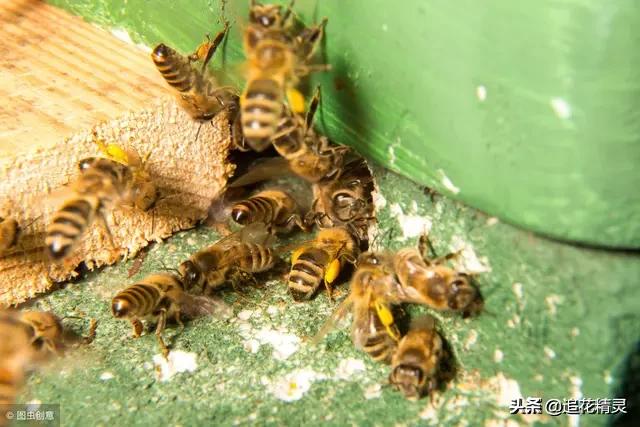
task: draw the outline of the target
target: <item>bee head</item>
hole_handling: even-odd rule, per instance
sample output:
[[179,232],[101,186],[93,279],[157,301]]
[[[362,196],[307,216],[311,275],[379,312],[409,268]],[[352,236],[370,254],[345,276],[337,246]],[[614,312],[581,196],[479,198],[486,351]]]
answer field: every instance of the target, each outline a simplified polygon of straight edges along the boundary
[[416,399],[420,397],[422,389],[426,379],[423,370],[410,364],[401,364],[395,367],[394,367],[390,375],[390,382],[409,399]]
[[448,290],[448,305],[450,309],[462,312],[464,317],[468,317],[476,314],[482,309],[483,305],[482,298],[478,290],[470,281],[469,277],[465,274],[455,274],[449,283]]
[[280,26],[282,22],[282,10],[280,5],[264,5],[252,2],[249,17],[250,22],[261,26],[267,29]]
[[249,210],[244,208],[243,206],[239,206],[232,209],[231,216],[232,218],[236,223],[244,225],[250,222],[250,218],[251,216]]
[[111,306],[113,316],[117,318],[127,318],[131,310],[131,305],[129,301],[125,299],[115,297],[112,302],[112,308]]
[[180,265],[178,269],[183,281],[184,286],[185,290],[190,290],[195,286],[203,284],[205,278],[195,264],[191,261],[187,260]]

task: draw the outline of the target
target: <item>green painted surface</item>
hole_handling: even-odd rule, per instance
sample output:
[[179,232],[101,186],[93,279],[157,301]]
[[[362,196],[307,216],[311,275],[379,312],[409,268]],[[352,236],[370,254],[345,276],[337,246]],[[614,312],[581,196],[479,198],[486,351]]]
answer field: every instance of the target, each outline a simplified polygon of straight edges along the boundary
[[[545,0],[526,4],[506,0],[412,1],[399,6],[387,0],[298,0],[296,10],[307,23],[329,16],[324,56],[334,71],[313,78],[323,84],[324,102],[320,124],[334,140],[352,145],[391,168],[502,219],[557,238],[613,247],[640,248],[640,172],[640,122],[638,112],[640,56],[637,47],[640,10],[636,1]],[[217,31],[220,17],[218,1],[74,0],[50,1],[103,26],[125,28],[135,40],[151,46],[161,41],[190,52],[205,33]],[[249,1],[232,1],[227,7],[227,16],[236,23],[226,53],[233,81],[239,82],[237,63],[242,60],[239,39]]]
[[[170,327],[166,334],[174,349],[195,353],[198,365],[195,372],[178,374],[166,383],[156,380],[151,357],[159,352],[152,334],[133,341],[128,323],[110,318],[109,300],[117,291],[137,278],[166,266],[176,266],[195,250],[215,240],[215,234],[204,227],[184,233],[153,247],[137,276],[127,279],[128,264],[107,268],[38,300],[34,306],[64,315],[84,313],[100,320],[95,342],[31,378],[23,399],[62,403],[63,426],[109,425],[290,425],[315,424],[325,421],[327,425],[503,425],[498,421],[509,415],[499,400],[518,395],[551,398],[614,397],[620,381],[627,390],[637,390],[637,346],[640,327],[640,288],[635,284],[640,274],[640,260],[637,255],[582,249],[538,238],[439,195],[431,200],[420,187],[392,173],[375,168],[383,199],[378,200],[382,247],[393,249],[415,244],[415,237],[402,238],[432,224],[430,234],[438,254],[463,244],[467,249],[462,259],[468,268],[490,270],[476,277],[486,302],[486,311],[477,318],[464,320],[456,316],[436,314],[443,335],[453,348],[459,376],[435,397],[435,407],[426,399],[411,403],[385,385],[389,368],[371,362],[351,344],[346,324],[331,334],[319,347],[310,347],[304,340],[313,335],[335,306],[322,294],[309,303],[293,303],[277,276],[260,289],[251,289],[241,301],[230,291],[223,296],[237,314],[231,323],[205,317],[189,322],[181,335],[176,327]],[[288,375],[299,370],[311,370],[316,379],[298,401],[284,402],[272,388]],[[253,353],[247,349],[261,340],[260,328],[280,331],[281,336],[302,340],[296,352],[282,361],[274,356],[273,347],[265,343]],[[577,425],[566,417],[525,419],[515,415],[509,419],[517,425]],[[600,426],[612,420],[602,416],[581,416],[579,426]],[[350,377],[337,368],[344,359],[351,359],[350,366],[364,365]],[[346,284],[338,287],[340,299],[346,294]],[[425,309],[411,306],[408,311],[413,315]],[[80,331],[81,323],[69,323]]]

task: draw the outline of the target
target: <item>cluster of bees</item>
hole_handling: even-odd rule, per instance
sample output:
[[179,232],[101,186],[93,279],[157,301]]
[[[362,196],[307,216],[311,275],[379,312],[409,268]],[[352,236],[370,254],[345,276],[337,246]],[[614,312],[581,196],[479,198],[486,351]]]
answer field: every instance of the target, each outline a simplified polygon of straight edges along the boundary
[[[245,90],[220,85],[208,72],[207,65],[229,31],[229,24],[212,39],[208,39],[191,54],[183,55],[162,43],[151,52],[152,59],[186,112],[203,124],[226,111],[235,149],[242,152],[267,153],[274,150],[277,156],[263,158],[228,186],[227,194],[264,180],[278,170],[297,176],[311,185],[314,201],[306,213],[291,193],[279,188],[266,188],[242,200],[229,201],[226,196],[221,197],[221,211],[241,228],[193,254],[178,266],[151,274],[115,294],[110,305],[113,317],[130,321],[134,337],[142,336],[143,320],[155,322],[155,335],[164,357],[170,352],[162,336],[168,319],[183,326],[182,319],[205,315],[227,316],[231,310],[214,294],[229,283],[235,290],[256,280],[253,274],[271,271],[282,253],[292,250],[287,286],[294,301],[310,300],[323,285],[332,299],[333,285],[350,264],[353,268],[349,294],[313,340],[318,343],[348,311],[353,315],[352,340],[375,360],[393,365],[389,381],[409,397],[420,397],[435,387],[441,362],[446,353],[433,317],[417,318],[403,335],[398,310],[404,304],[421,304],[437,310],[457,311],[468,317],[482,308],[482,298],[468,276],[445,265],[452,255],[431,260],[423,255],[427,240],[422,238],[420,248],[406,248],[394,254],[368,251],[368,229],[373,217],[373,179],[364,159],[347,147],[335,145],[314,129],[313,120],[321,99],[318,88],[307,107],[298,88],[301,79],[313,72],[327,70],[329,66],[312,62],[328,20],[307,28],[295,20],[291,4],[287,7],[260,4],[252,0],[243,42],[247,61]],[[46,230],[45,250],[53,262],[65,262],[94,221],[101,221],[108,232],[104,209],[120,206],[147,211],[153,208],[160,194],[138,153],[96,139],[103,156],[80,160],[78,177],[68,186],[70,195],[52,216]],[[5,312],[0,314],[0,332],[24,341],[30,355],[25,360],[35,360],[42,344],[53,354],[61,332],[60,320],[49,313],[23,313]],[[301,244],[275,246],[276,235],[299,229],[308,233],[316,226],[319,230],[314,238]],[[5,250],[16,243],[18,227],[14,220],[3,220],[0,227],[0,250]],[[56,326],[52,336],[42,333],[45,322],[33,320],[40,316]],[[0,349],[0,360],[11,360],[11,349]]]

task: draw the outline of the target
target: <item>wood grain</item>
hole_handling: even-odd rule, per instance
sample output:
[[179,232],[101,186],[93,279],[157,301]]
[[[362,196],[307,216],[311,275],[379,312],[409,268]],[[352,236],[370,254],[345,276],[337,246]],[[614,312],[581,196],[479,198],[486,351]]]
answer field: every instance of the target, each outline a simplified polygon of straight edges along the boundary
[[[47,290],[53,281],[67,280],[76,274],[74,270],[82,261],[90,269],[133,256],[151,241],[166,238],[176,231],[190,228],[206,216],[210,202],[219,192],[235,167],[226,162],[230,143],[228,119],[223,113],[210,123],[202,124],[195,122],[167,97],[169,93],[147,54],[59,10],[36,1],[5,1],[0,4],[0,16],[4,24],[0,29],[6,51],[0,58],[0,91],[5,102],[0,107],[0,216],[12,216],[24,227],[16,249],[0,257],[0,306],[16,304]],[[150,153],[147,165],[152,178],[160,188],[161,198],[154,209],[147,213],[116,207],[107,210],[107,222],[114,239],[114,247],[110,244],[104,227],[97,221],[64,265],[53,265],[45,257],[43,250],[44,230],[53,212],[63,200],[65,186],[78,175],[77,163],[82,158],[99,155],[93,136],[94,132],[103,140],[136,150],[141,156]]]

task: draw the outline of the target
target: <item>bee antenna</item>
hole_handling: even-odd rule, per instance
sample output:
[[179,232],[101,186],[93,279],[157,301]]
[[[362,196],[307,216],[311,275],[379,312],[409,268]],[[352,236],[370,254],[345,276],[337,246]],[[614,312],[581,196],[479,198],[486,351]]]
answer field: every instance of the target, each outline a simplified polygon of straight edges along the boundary
[[161,266],[163,271],[167,271],[176,273],[179,276],[181,276],[181,274],[179,270],[175,268],[171,268],[166,266],[163,261],[160,261]]

